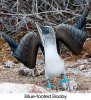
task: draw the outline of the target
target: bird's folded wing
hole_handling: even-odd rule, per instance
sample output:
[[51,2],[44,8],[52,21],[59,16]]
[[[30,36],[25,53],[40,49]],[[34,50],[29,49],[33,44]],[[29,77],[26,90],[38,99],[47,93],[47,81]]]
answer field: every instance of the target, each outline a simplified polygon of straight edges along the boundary
[[83,45],[87,37],[87,32],[86,32],[82,30],[80,30],[72,26],[65,24],[61,24],[57,26],[56,27],[56,34],[57,40],[58,40],[65,44],[72,53],[76,55],[80,53],[83,47]]
[[14,57],[16,58],[26,66],[30,68],[34,68],[36,64],[36,59],[38,51],[39,46],[40,44],[40,40],[39,36],[38,36],[35,34],[31,32],[29,33],[28,33],[21,39],[20,43],[17,48],[17,49],[13,54]]

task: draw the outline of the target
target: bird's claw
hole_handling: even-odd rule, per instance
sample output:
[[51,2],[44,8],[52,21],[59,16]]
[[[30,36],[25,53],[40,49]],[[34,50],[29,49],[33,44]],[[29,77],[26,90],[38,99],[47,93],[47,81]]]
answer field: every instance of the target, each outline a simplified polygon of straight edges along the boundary
[[61,84],[67,83],[71,80],[67,78],[68,79],[63,79],[60,81],[60,85]]
[[48,88],[52,89],[56,87],[55,86],[51,84],[52,85],[48,84]]
[[51,89],[55,88],[55,86],[51,84],[50,80],[48,78],[48,88],[52,88]]
[[62,81],[61,79],[60,83],[64,88],[65,89],[69,90],[69,83],[71,80],[66,77],[68,76],[64,75]]
[[60,81],[61,86],[62,85],[65,90],[72,91],[76,91],[77,89],[77,83],[73,80],[68,79],[67,76],[63,76],[65,77]]

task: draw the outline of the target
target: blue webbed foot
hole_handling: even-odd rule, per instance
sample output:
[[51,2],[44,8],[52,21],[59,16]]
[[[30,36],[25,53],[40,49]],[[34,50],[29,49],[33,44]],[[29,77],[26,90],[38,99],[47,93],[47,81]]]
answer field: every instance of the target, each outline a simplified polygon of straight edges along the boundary
[[62,81],[61,79],[60,84],[68,83],[70,80],[71,79],[68,79],[66,75],[64,75]]
[[55,88],[55,86],[51,84],[50,80],[48,78],[48,88],[52,88],[51,89]]

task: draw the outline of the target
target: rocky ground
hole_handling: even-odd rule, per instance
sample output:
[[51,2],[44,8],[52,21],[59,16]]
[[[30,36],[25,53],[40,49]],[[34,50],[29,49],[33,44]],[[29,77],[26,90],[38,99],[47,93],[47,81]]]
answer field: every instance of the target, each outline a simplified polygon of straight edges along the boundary
[[[41,74],[41,75],[34,77],[33,77],[27,73],[28,74],[21,75],[23,74],[19,73],[21,69],[21,68],[25,68],[24,66],[13,57],[11,55],[11,51],[7,43],[1,39],[0,40],[0,83],[4,83],[8,82],[10,83],[27,84],[33,84],[41,87],[45,89],[46,91],[51,92],[56,92],[63,91],[63,89],[61,85],[59,84],[61,79],[62,79],[61,77],[57,77],[57,78],[51,80],[52,82],[56,87],[57,88],[52,89],[48,89],[47,86],[47,82],[45,78],[44,73]],[[76,87],[75,91],[69,91],[72,92],[91,92],[91,61],[90,54],[91,44],[91,40],[87,40],[84,46],[84,50],[82,51],[80,55],[76,56],[72,54],[71,53],[67,48],[63,46],[62,51],[62,56],[65,62],[65,66],[68,77],[72,80],[75,81]],[[37,57],[37,62],[36,67],[38,71],[38,73],[40,73],[44,71],[44,64],[43,57],[41,53],[39,53]],[[9,63],[9,66],[6,65]],[[72,84],[74,84],[73,82]],[[8,68],[9,67],[11,68]]]

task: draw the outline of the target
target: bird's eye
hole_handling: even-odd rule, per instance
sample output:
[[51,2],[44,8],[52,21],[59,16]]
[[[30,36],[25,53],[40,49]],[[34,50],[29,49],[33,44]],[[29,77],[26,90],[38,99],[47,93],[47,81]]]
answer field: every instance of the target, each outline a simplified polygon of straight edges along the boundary
[[49,30],[48,27],[45,29]]
[[44,27],[43,29],[42,27],[42,30],[45,35],[49,34],[49,28],[48,27]]
[[47,26],[46,30],[48,34],[49,32],[49,28]]

